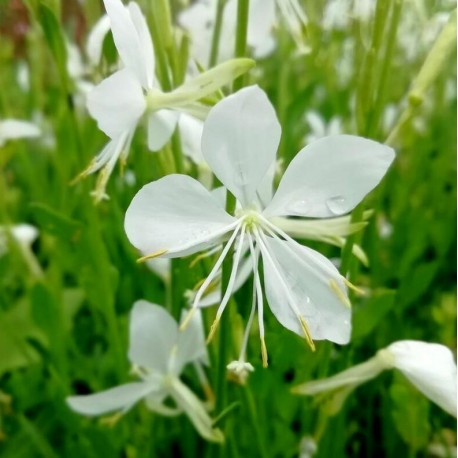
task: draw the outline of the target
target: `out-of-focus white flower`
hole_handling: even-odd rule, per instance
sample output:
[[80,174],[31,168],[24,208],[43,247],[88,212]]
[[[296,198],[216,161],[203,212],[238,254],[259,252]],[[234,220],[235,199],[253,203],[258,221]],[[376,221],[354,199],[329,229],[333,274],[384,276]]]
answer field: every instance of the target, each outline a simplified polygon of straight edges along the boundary
[[25,61],[20,61],[17,66],[17,72],[16,76],[17,82],[22,91],[26,92],[29,91],[30,87],[30,73],[28,65],[29,64]]
[[[301,6],[297,0],[251,0],[249,4],[249,10],[247,36],[247,43],[255,58],[263,58],[274,50],[276,43],[273,33],[273,29],[278,22],[283,21],[286,29],[295,41],[298,53],[306,53],[310,51],[304,36],[304,29],[308,22],[306,15]],[[181,13],[178,20],[180,25],[190,34],[192,42],[192,56],[205,67],[208,62],[210,56],[216,13],[217,0],[199,0]],[[224,7],[218,50],[218,62],[228,59],[234,55],[237,11],[237,0],[229,0]]]
[[312,437],[308,436],[304,436],[301,440],[299,447],[299,458],[312,458],[316,453],[318,449],[317,443],[316,442]]
[[101,59],[103,47],[103,43],[106,36],[110,29],[110,20],[108,15],[104,15],[97,21],[91,30],[88,36],[86,44],[86,53],[88,58],[89,66],[95,67],[99,65]]
[[136,2],[130,2],[127,7],[119,0],[103,0],[109,19],[114,41],[124,67],[104,80],[89,93],[87,103],[90,114],[97,122],[100,129],[110,138],[109,142],[80,176],[84,176],[99,171],[99,177],[94,194],[97,201],[108,197],[105,193],[106,184],[118,159],[126,161],[133,135],[141,118],[146,114],[148,119],[148,148],[152,151],[158,151],[169,141],[176,127],[180,112],[203,115],[208,109],[197,101],[212,93],[252,67],[253,63],[250,59],[235,59],[220,65],[200,75],[171,92],[162,92],[155,80],[155,59],[151,37],[145,18]]
[[12,237],[17,245],[24,260],[27,264],[33,274],[39,277],[42,275],[42,270],[32,250],[32,245],[39,236],[39,230],[34,226],[29,224],[23,223],[9,227],[5,226],[0,226],[0,256],[4,255],[8,250],[8,237]]
[[8,231],[11,235],[19,245],[25,247],[30,248],[33,243],[37,238],[39,233],[37,228],[29,224],[21,224],[15,225],[10,228],[4,226],[0,226],[0,254],[6,253],[7,249],[7,233]]
[[[212,419],[208,416],[203,404],[195,395],[178,377],[188,363],[206,362],[208,358],[203,336],[203,328],[199,317],[192,321],[185,331],[179,332],[177,323],[164,308],[146,301],[137,301],[132,309],[130,324],[130,343],[128,357],[133,366],[133,372],[142,380],[122,385],[96,394],[68,397],[67,402],[71,408],[81,414],[92,416],[118,411],[125,413],[143,398],[148,408],[163,415],[174,415],[185,412],[201,436],[210,441],[220,442],[224,439],[221,431],[212,427]],[[164,404],[165,400],[170,397],[176,402],[176,407],[170,407]]]
[[322,392],[346,388],[350,390],[375,377],[387,369],[397,369],[420,391],[433,402],[453,416],[457,416],[457,368],[454,356],[448,348],[442,345],[417,341],[406,340],[394,342],[384,349],[378,351],[374,357],[365,362],[325,379],[308,382],[292,389],[295,394],[314,395]]
[[230,249],[234,245],[234,262],[227,288],[222,297],[209,338],[213,333],[234,289],[243,254],[248,247],[254,275],[255,292],[253,296],[252,315],[257,307],[263,362],[267,366],[267,354],[264,339],[263,310],[263,296],[257,258],[262,257],[266,295],[272,311],[282,325],[301,336],[314,348],[313,339],[324,339],[343,344],[350,339],[350,307],[346,287],[351,285],[324,256],[295,242],[280,226],[288,216],[316,218],[333,218],[349,212],[379,183],[394,158],[394,150],[377,142],[354,136],[342,135],[323,138],[302,149],[288,167],[274,196],[272,192],[273,173],[281,131],[275,112],[266,95],[257,85],[243,89],[220,102],[211,110],[204,125],[202,148],[204,157],[216,176],[239,201],[235,216],[229,215],[220,201],[197,181],[185,175],[170,175],[144,186],[133,199],[126,213],[125,229],[130,242],[144,254],[143,260],[161,256],[173,258],[185,256],[220,245],[224,239],[228,240],[209,275],[195,294],[192,310],[200,308],[203,295],[215,278]]
[[404,8],[404,13],[401,18],[397,33],[397,41],[402,49],[405,59],[410,62],[423,55],[429,50],[442,29],[448,21],[450,16],[450,11],[440,11],[429,17],[428,16],[425,6],[422,1],[411,0],[409,8]]
[[94,70],[100,63],[102,54],[103,42],[110,29],[110,20],[106,14],[100,19],[99,19],[89,33],[85,48],[87,60],[84,59],[77,45],[67,41],[67,71],[74,83],[76,91],[75,98],[75,105],[82,108],[86,102],[86,98],[89,92],[93,90],[95,85],[90,78],[94,72]]
[[329,0],[326,4],[323,14],[322,21],[322,28],[327,31],[332,30],[345,30],[349,28],[352,20],[357,20],[364,23],[369,21],[375,12],[376,1],[372,0],[355,0],[351,2],[347,0]]
[[250,363],[240,359],[239,360],[233,361],[226,366],[228,370],[239,384],[245,384],[247,378],[250,372],[254,372],[254,367]]
[[314,111],[308,111],[304,117],[310,128],[309,133],[305,136],[304,140],[306,144],[308,144],[320,138],[332,135],[338,135],[343,133],[343,129],[342,122],[340,117],[334,117],[327,123],[322,116],[318,112]]
[[442,443],[433,443],[428,446],[427,449],[428,456],[435,458],[457,458],[457,450],[456,446],[448,446]]
[[30,122],[21,120],[13,119],[4,119],[0,121],[0,147],[4,145],[8,140],[13,140],[25,138],[35,138],[41,136],[41,131],[39,127],[34,124]]

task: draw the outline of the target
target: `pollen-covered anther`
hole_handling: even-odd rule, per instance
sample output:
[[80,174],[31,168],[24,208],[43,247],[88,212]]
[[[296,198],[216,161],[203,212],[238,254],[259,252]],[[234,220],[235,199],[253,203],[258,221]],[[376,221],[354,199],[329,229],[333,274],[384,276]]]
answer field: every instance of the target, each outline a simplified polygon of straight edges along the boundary
[[261,350],[262,364],[264,368],[267,368],[268,366],[268,356],[267,349],[265,341],[263,337],[261,337]]
[[148,260],[150,260],[158,257],[163,255],[163,254],[167,253],[168,250],[166,249],[162,249],[164,250],[159,250],[155,252],[144,256],[137,259],[136,263],[142,263]]
[[181,331],[181,332],[185,330],[189,323],[192,319],[196,310],[196,308],[192,307],[194,308],[191,308],[184,319],[181,323],[179,327],[179,331]]
[[351,308],[351,303],[345,293],[339,286],[336,280],[332,279],[329,280],[329,285],[331,289],[336,295],[339,299],[346,307]]
[[368,293],[363,289],[361,288],[356,286],[347,279],[348,278],[342,277],[342,279],[346,286],[352,290],[357,294],[363,296],[364,296]]
[[299,319],[302,330],[303,330],[306,341],[313,353],[316,349],[314,342],[312,338],[310,330],[308,326],[304,317],[299,315]]
[[118,412],[114,414],[109,416],[102,417],[99,421],[101,425],[104,425],[112,428],[116,426],[116,425],[123,416],[125,412]]
[[218,327],[220,319],[219,317],[216,317],[210,328],[210,331],[206,340],[206,344],[208,345],[210,343],[214,336]]

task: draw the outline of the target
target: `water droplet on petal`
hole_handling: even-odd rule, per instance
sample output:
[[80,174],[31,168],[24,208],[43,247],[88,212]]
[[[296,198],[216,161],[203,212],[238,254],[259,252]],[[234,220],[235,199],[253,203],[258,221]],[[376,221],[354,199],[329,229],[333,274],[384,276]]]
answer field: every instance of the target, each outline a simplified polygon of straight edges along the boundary
[[310,206],[310,205],[309,201],[305,199],[300,199],[302,200],[297,200],[291,203],[287,206],[287,210],[289,214],[294,215],[301,215],[305,213],[309,210]]
[[339,215],[347,212],[346,203],[346,201],[344,197],[340,195],[330,198],[326,201],[326,204],[330,212],[336,215]]

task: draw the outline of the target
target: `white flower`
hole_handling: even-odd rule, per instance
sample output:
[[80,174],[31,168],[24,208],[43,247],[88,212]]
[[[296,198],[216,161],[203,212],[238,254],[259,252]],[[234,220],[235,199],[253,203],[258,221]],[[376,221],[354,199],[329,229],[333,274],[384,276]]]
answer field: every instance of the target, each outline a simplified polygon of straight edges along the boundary
[[[247,44],[252,49],[252,53],[255,58],[264,58],[274,50],[276,43],[272,32],[275,25],[282,19],[285,23],[285,29],[294,39],[299,53],[310,52],[304,37],[304,29],[308,22],[305,13],[297,0],[250,0],[249,7],[247,38]],[[216,0],[199,0],[180,13],[178,22],[191,36],[193,57],[205,67],[209,59],[212,43],[217,4]],[[224,6],[218,51],[218,62],[228,59],[234,55],[237,11],[237,0],[228,0]]]
[[333,30],[345,30],[349,28],[351,20],[357,20],[363,23],[368,22],[374,14],[376,5],[375,0],[354,0],[353,2],[349,2],[346,0],[331,0],[326,3],[323,15],[322,22],[323,29],[328,31]]
[[33,274],[38,277],[42,276],[43,274],[41,267],[32,250],[32,245],[38,237],[39,233],[38,229],[34,226],[26,223],[21,223],[10,227],[6,226],[0,226],[0,256],[4,255],[8,250],[8,237],[12,237],[13,241],[16,243],[22,257]]
[[[133,199],[126,213],[125,229],[130,242],[144,254],[144,260],[159,256],[181,257],[219,245],[223,239],[229,238],[216,263],[194,298],[193,310],[201,306],[201,298],[215,277],[231,247],[235,248],[232,270],[227,288],[221,300],[211,332],[211,337],[233,291],[243,252],[249,249],[254,277],[255,291],[251,314],[257,307],[263,362],[267,366],[263,319],[263,297],[257,259],[262,257],[266,295],[271,310],[283,326],[305,338],[313,349],[313,339],[326,339],[344,345],[350,338],[350,306],[347,295],[347,281],[324,256],[294,241],[276,223],[286,216],[300,216],[312,218],[330,218],[350,212],[382,178],[394,157],[393,149],[367,139],[345,135],[328,137],[317,141],[301,150],[288,167],[273,198],[264,190],[272,187],[272,171],[281,133],[281,129],[272,106],[264,92],[258,86],[250,86],[224,99],[211,110],[204,125],[202,148],[204,157],[216,176],[237,199],[240,204],[235,216],[229,215],[220,201],[197,181],[185,175],[170,175],[144,186]],[[242,347],[241,361],[245,351]]]
[[350,390],[375,377],[387,369],[397,369],[420,391],[432,401],[453,416],[457,416],[457,368],[454,356],[448,348],[442,345],[416,341],[405,340],[394,342],[384,349],[378,351],[374,357],[363,363],[346,370],[326,379],[309,382],[292,389],[295,394],[314,395],[326,391],[344,388]]
[[236,360],[238,361],[233,361],[226,366],[228,370],[233,376],[236,381],[241,384],[245,384],[247,378],[250,372],[254,372],[254,367],[248,362],[241,360]]
[[332,117],[330,121],[326,122],[322,116],[315,111],[311,110],[306,113],[304,117],[310,127],[310,132],[306,135],[304,140],[306,144],[310,143],[320,138],[327,136],[334,135],[338,135],[343,133],[343,129],[342,122],[340,117]]
[[4,145],[8,140],[14,140],[24,138],[35,138],[40,136],[41,132],[39,128],[35,124],[25,121],[13,119],[5,119],[0,121],[0,147]]
[[[212,421],[201,402],[189,388],[180,381],[179,377],[187,363],[206,362],[207,355],[200,318],[196,318],[184,332],[179,332],[177,324],[164,308],[146,301],[137,301],[132,309],[130,324],[130,344],[128,357],[141,381],[126,384],[96,394],[68,397],[67,401],[70,407],[79,413],[91,416],[117,411],[127,412],[139,400],[144,399],[148,408],[164,415],[172,415],[185,412],[200,434],[209,441],[223,441],[222,432],[212,427]],[[176,404],[176,409],[163,403],[170,396]]]
[[299,458],[311,458],[317,453],[318,449],[318,447],[316,441],[310,436],[303,436],[300,442],[299,449]]
[[29,224],[24,223],[15,225],[10,228],[4,226],[0,226],[0,255],[7,251],[7,234],[9,233],[20,246],[26,248],[24,249],[29,249],[38,236],[38,230],[36,227]]
[[252,67],[252,62],[247,59],[235,59],[202,74],[169,93],[162,92],[155,80],[155,59],[152,42],[145,18],[135,2],[131,2],[125,7],[120,0],[103,0],[109,18],[114,41],[124,67],[104,80],[89,93],[87,103],[88,111],[97,121],[99,128],[110,138],[109,142],[81,175],[82,176],[102,170],[94,194],[97,201],[106,198],[105,189],[109,177],[118,159],[126,160],[136,127],[143,115],[147,114],[148,134],[148,148],[152,151],[159,151],[170,139],[178,122],[179,110],[202,116],[206,114],[207,108],[196,101],[212,93]]
[[87,60],[83,59],[80,49],[77,45],[68,41],[66,42],[67,54],[67,72],[73,81],[76,92],[74,95],[74,104],[80,109],[84,108],[86,103],[87,94],[93,90],[95,85],[89,78],[94,73],[96,68],[99,64],[102,56],[103,44],[105,38],[110,29],[110,21],[108,16],[105,15],[100,18],[89,32],[85,48]]

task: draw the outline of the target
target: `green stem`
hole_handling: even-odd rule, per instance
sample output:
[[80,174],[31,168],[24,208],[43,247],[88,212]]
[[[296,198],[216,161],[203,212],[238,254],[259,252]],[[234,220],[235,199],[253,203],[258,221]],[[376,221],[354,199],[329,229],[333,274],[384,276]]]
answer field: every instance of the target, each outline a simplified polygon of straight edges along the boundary
[[[169,39],[169,32],[171,25],[167,23],[167,7],[163,5],[164,0],[158,2],[156,1],[150,3],[152,22],[150,29],[157,64],[156,69],[157,75],[161,85],[162,90],[167,91],[172,90],[172,83],[168,72],[168,68],[166,46]],[[161,33],[165,33],[167,37],[165,41]]]
[[[228,331],[231,324],[228,313],[224,313],[221,318],[219,326],[219,332],[218,349],[216,373],[216,412],[220,412],[227,406],[228,392],[226,373],[226,367],[228,363],[227,359],[228,351],[231,346],[231,333]],[[222,265],[222,278],[221,291],[225,291],[228,285],[230,274],[232,269],[233,257],[233,249],[230,249]],[[226,211],[230,214],[234,213],[236,205],[236,198],[227,190],[226,197]],[[220,447],[219,452],[219,456],[225,456],[226,452],[226,447]],[[233,300],[231,299],[228,305],[233,306]],[[226,441],[229,442],[229,436]]]
[[210,53],[208,67],[211,68],[215,66],[218,60],[219,43],[220,39],[222,25],[223,13],[225,4],[225,0],[218,0],[216,11],[215,21],[213,33]]
[[255,432],[255,437],[257,444],[258,449],[256,454],[261,458],[267,458],[268,456],[262,431],[259,419],[257,412],[255,401],[251,390],[249,386],[246,386],[242,389],[245,402],[252,424],[253,428]]
[[[249,7],[249,0],[238,0],[237,7],[237,25],[236,32],[235,53],[235,57],[245,57],[247,52],[247,33],[248,29]],[[233,87],[233,93],[240,89],[245,85],[245,74],[234,80]]]
[[[350,273],[350,280],[354,278],[356,262],[353,256],[353,248],[354,244],[361,240],[362,236],[362,231],[359,232],[351,235],[349,235],[342,249],[341,260],[341,265],[340,272],[345,276]],[[364,207],[362,204],[355,208],[351,215],[351,223],[363,221]]]
[[374,135],[377,132],[379,124],[386,98],[385,93],[388,80],[388,76],[395,48],[397,31],[399,23],[403,2],[400,0],[395,0],[395,2],[392,13],[392,17],[388,32],[388,40],[384,57],[382,60],[382,65],[381,74],[375,94],[376,98],[375,105],[370,117],[367,130],[370,137]]
[[[369,115],[372,111],[374,98],[374,89],[377,63],[383,39],[387,17],[391,8],[393,0],[377,0],[371,46],[367,53],[364,64],[361,82],[357,92],[357,119],[358,133],[364,135],[368,135],[370,126]],[[362,240],[362,233],[349,235],[342,250],[342,254],[341,271],[343,275],[349,274],[350,279],[356,275],[357,265],[352,255],[354,244]],[[364,207],[361,203],[353,212],[351,216],[351,223],[359,222],[363,220]]]
[[356,112],[358,132],[360,134],[367,135],[368,125],[368,117],[372,107],[374,99],[374,87],[379,53],[381,48],[387,18],[393,0],[377,0],[376,10],[372,35],[371,45],[365,57],[360,84],[357,91],[356,104]]

